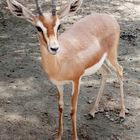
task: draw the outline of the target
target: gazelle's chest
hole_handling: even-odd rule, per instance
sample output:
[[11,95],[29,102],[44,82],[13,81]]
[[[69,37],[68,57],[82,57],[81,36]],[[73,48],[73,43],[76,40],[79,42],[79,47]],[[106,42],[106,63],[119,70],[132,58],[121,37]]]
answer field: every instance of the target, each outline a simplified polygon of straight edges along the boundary
[[104,62],[106,58],[107,54],[108,53],[104,53],[104,54],[100,60],[97,62],[99,63],[97,63],[91,67],[85,70],[84,74],[82,74],[84,75],[82,76],[91,75],[95,73],[100,69]]

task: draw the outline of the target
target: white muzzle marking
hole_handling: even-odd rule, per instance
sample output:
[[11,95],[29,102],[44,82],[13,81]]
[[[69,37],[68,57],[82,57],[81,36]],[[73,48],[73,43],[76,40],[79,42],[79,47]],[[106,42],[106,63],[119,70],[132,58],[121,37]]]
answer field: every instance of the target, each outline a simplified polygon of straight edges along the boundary
[[58,52],[59,48],[59,44],[57,40],[53,39],[50,39],[48,45],[48,49],[50,53],[54,55]]

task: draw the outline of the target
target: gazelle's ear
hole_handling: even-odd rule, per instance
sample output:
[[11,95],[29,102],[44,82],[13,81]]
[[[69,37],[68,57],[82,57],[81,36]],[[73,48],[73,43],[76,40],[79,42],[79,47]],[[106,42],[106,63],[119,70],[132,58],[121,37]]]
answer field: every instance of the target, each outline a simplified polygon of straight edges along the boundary
[[62,18],[67,15],[67,14],[76,12],[80,7],[83,1],[84,0],[69,0],[70,2],[61,9],[60,10],[57,14],[59,17],[60,18]]
[[16,16],[16,17],[23,18],[24,18],[30,22],[33,23],[35,19],[33,18],[35,17],[32,13],[31,11],[30,11],[22,5],[16,1],[14,0],[7,0],[8,7],[12,14]]

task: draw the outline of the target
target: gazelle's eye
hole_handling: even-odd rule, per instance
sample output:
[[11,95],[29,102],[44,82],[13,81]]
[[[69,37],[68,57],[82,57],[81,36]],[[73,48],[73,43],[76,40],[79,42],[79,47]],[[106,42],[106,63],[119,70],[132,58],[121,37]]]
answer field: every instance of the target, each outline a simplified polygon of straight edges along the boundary
[[40,28],[42,27],[37,26],[36,27],[39,32],[43,32],[44,31]]
[[60,30],[62,25],[60,24],[57,29],[58,30]]

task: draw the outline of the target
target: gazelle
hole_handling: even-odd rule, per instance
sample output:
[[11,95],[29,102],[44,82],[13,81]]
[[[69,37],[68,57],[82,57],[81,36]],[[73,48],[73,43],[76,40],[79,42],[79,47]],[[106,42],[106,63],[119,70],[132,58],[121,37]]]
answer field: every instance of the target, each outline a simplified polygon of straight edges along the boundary
[[[51,81],[56,85],[58,89],[59,111],[59,127],[58,131],[57,140],[61,140],[63,129],[62,121],[63,105],[63,88],[64,84],[68,82],[72,82],[73,88],[71,103],[72,103],[72,108],[71,112],[73,131],[73,139],[77,140],[76,119],[77,106],[78,94],[79,96],[80,81],[82,76],[92,74],[101,68],[102,74],[101,86],[94,106],[90,113],[93,117],[98,110],[98,106],[104,87],[106,81],[107,75],[109,68],[115,71],[119,79],[120,84],[121,106],[120,117],[125,117],[124,93],[123,92],[123,71],[122,67],[118,64],[117,57],[117,51],[119,40],[120,28],[116,20],[112,16],[105,14],[95,14],[89,15],[79,21],[73,25],[70,29],[66,31],[58,37],[58,29],[60,24],[60,20],[68,14],[76,11],[82,5],[82,0],[72,0],[67,4],[58,12],[56,12],[56,6],[55,1],[52,0],[52,13],[42,13],[37,0],[36,3],[38,11],[38,15],[35,15],[25,7],[16,1],[14,0],[7,0],[8,6],[10,10],[15,16],[19,17],[24,18],[33,24],[37,28],[38,32],[38,38],[40,43],[40,47],[42,60],[42,65],[44,70],[48,75]],[[107,65],[103,63],[106,59]]]

